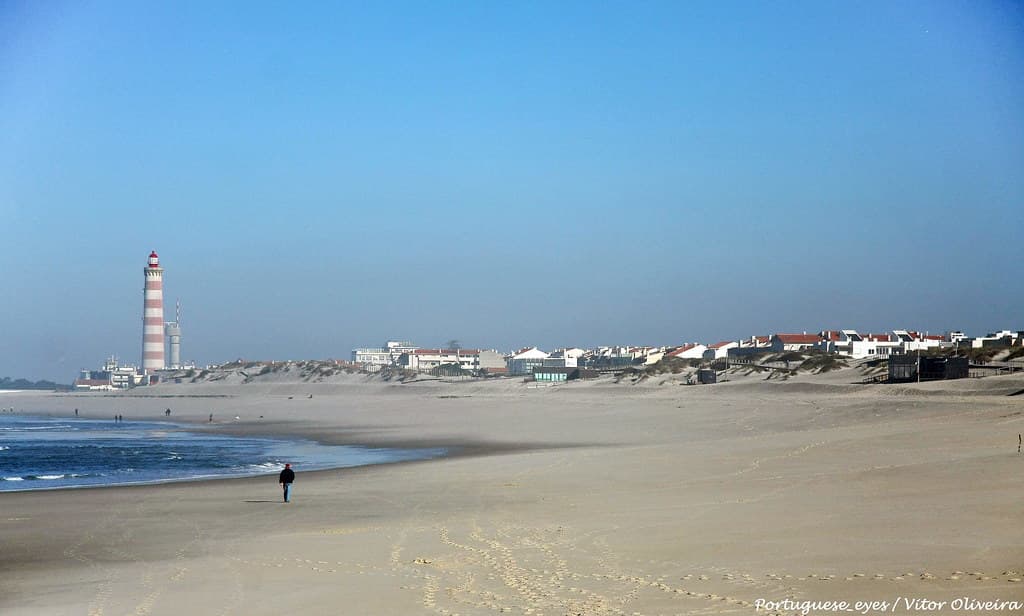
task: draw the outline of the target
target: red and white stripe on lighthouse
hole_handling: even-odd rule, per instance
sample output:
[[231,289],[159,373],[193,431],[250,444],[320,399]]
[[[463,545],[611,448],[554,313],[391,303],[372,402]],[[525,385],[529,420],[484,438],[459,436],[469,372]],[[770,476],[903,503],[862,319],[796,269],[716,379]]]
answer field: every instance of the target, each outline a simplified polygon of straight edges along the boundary
[[159,267],[159,259],[157,254],[154,250],[149,257],[147,266],[144,270],[145,279],[144,296],[144,321],[142,367],[145,373],[165,369],[164,342],[164,328],[163,305],[162,280],[163,269]]

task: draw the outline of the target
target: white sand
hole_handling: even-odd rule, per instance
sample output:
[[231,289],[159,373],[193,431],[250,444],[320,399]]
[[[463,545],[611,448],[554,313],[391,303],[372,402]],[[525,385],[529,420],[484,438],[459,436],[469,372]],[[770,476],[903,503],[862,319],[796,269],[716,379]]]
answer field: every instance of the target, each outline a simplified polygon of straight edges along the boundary
[[[894,600],[905,596],[949,602],[958,597],[1024,601],[1024,544],[1024,454],[1017,455],[1017,434],[1024,431],[1024,396],[1007,396],[1024,388],[1022,376],[903,386],[853,386],[854,370],[768,383],[759,375],[713,386],[682,387],[668,377],[637,384],[579,383],[537,389],[519,382],[391,384],[349,375],[327,384],[276,383],[169,385],[133,392],[174,397],[13,394],[4,398],[18,410],[101,417],[160,418],[169,405],[176,419],[223,432],[310,436],[334,443],[461,445],[464,455],[426,462],[314,473],[298,470],[293,503],[281,505],[275,476],[171,485],[0,494],[0,614],[275,614],[753,614],[756,599]],[[949,604],[933,613],[966,613]]]

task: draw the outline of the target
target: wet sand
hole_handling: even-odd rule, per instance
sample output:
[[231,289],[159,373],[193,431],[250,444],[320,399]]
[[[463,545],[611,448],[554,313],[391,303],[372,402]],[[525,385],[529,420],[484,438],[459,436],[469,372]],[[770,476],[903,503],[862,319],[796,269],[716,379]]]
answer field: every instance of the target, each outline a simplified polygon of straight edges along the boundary
[[[298,473],[292,503],[283,504],[275,476],[162,485],[0,494],[0,612],[7,614],[546,614],[710,614],[799,613],[798,609],[755,610],[760,600],[898,601],[903,596],[948,602],[932,613],[969,613],[950,603],[961,598],[1024,602],[1024,527],[1021,523],[1024,454],[1017,454],[1017,434],[1024,431],[1024,396],[1007,395],[1024,388],[1021,376],[906,386],[852,386],[852,374],[834,374],[776,383],[753,378],[699,388],[654,379],[635,385],[605,381],[541,388],[517,382],[392,384],[351,377],[327,384],[165,385],[130,396],[5,394],[2,407],[105,418],[120,410],[127,419],[159,419],[170,406],[173,419],[222,433],[303,436],[329,443],[450,447],[447,459],[354,469]],[[867,613],[919,613],[902,606]]]

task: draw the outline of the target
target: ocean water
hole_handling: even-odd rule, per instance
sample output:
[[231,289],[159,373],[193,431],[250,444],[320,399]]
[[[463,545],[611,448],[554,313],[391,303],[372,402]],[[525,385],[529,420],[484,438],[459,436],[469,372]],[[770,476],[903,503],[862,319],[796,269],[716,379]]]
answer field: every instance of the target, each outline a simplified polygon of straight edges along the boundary
[[27,490],[158,482],[210,478],[277,474],[287,461],[297,471],[358,466],[441,457],[447,452],[442,449],[392,449],[321,445],[311,441],[240,437],[211,434],[185,425],[166,422],[96,420],[72,418],[62,419],[0,414],[0,491]]

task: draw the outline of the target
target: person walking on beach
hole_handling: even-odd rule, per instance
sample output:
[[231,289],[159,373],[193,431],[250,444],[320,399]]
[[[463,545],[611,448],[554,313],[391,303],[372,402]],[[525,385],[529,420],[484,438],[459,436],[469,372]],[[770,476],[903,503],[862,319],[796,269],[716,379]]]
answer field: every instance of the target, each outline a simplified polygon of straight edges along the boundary
[[291,468],[291,464],[286,463],[284,468],[279,475],[279,482],[283,489],[283,499],[285,503],[290,502],[290,491],[292,483],[294,482],[295,474]]

